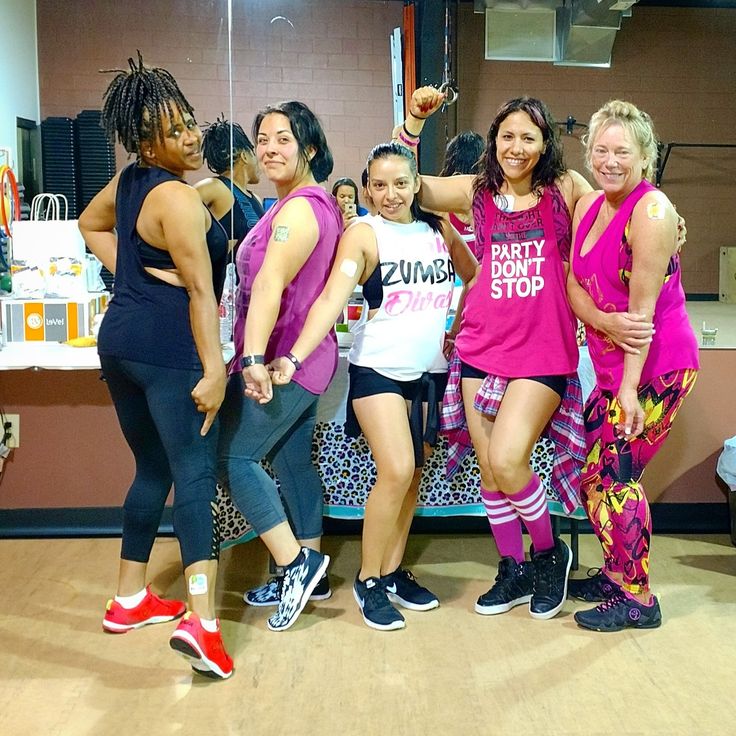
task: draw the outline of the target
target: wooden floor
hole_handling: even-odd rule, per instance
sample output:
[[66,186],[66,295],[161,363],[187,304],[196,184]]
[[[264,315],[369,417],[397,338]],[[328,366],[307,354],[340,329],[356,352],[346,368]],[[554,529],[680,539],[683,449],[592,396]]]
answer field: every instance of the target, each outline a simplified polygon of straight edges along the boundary
[[[5,582],[0,597],[0,644],[4,662],[0,672],[0,732],[3,736],[50,735],[162,736],[170,734],[333,735],[576,734],[736,734],[736,551],[724,536],[654,538],[654,579],[666,622],[659,630],[600,635],[577,629],[571,614],[586,605],[568,601],[561,616],[549,621],[533,621],[523,606],[498,617],[481,617],[472,611],[475,598],[487,589],[497,559],[490,538],[477,536],[438,537],[414,536],[407,557],[418,578],[442,598],[441,608],[427,613],[407,612],[407,629],[397,632],[375,632],[362,624],[350,588],[360,552],[356,538],[330,537],[325,545],[332,558],[333,599],[309,607],[291,630],[276,634],[265,629],[268,610],[243,606],[241,592],[264,577],[266,556],[257,541],[224,552],[220,575],[222,628],[237,669],[231,681],[217,682],[196,678],[166,644],[173,623],[116,636],[102,633],[100,620],[113,586],[120,541],[112,539],[0,541],[0,571]],[[153,588],[172,597],[183,594],[175,540],[159,540],[151,564]],[[600,555],[594,537],[581,536],[581,564],[597,564]]]

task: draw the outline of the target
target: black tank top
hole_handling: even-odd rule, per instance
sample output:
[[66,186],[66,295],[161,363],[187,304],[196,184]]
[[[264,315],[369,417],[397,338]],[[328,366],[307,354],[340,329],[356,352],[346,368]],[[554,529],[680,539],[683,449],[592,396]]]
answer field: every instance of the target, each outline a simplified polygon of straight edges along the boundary
[[[143,241],[135,227],[143,202],[150,191],[163,182],[183,180],[163,169],[132,164],[121,172],[116,197],[117,254],[114,293],[101,326],[98,341],[98,353],[160,366],[187,369],[202,369],[194,343],[189,316],[189,297],[185,288],[170,285],[147,273],[143,265],[149,265],[152,246]],[[213,285],[218,302],[221,295],[228,256],[228,238],[220,224],[214,218],[206,236],[207,244],[212,265]],[[155,254],[167,253],[159,249],[153,249]],[[158,267],[170,268],[173,264]]]
[[216,177],[232,191],[234,198],[233,207],[219,220],[229,238],[233,239],[239,244],[264,214],[263,207],[256,197],[248,195],[233,184],[229,178],[221,175]]

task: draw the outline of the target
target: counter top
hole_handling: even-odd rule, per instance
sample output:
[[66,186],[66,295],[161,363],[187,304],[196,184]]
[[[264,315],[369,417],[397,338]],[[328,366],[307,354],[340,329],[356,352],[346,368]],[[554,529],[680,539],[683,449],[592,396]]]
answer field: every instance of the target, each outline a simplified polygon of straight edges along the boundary
[[[57,342],[14,342],[5,344],[0,351],[0,370],[92,370],[101,368],[96,347],[74,347]],[[232,342],[223,346],[223,357],[226,362],[231,359],[234,353]]]

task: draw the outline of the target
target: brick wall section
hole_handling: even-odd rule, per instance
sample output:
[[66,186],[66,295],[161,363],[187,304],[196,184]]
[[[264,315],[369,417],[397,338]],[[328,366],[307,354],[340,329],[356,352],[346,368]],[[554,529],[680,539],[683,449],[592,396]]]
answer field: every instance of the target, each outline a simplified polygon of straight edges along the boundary
[[[233,117],[249,134],[254,114],[264,105],[287,99],[300,99],[321,118],[336,163],[330,182],[344,175],[359,180],[369,148],[388,136],[393,125],[389,36],[393,28],[402,25],[402,3],[368,0],[250,0],[246,3],[233,3]],[[194,106],[199,122],[213,120],[221,111],[229,115],[226,1],[222,0],[74,0],[38,0],[38,18],[41,115],[75,116],[82,108],[98,108],[110,77],[97,74],[98,69],[126,66],[125,60],[139,48],[148,64],[168,68]],[[263,182],[256,188],[261,195],[274,196],[269,184]],[[128,160],[122,149],[117,152],[120,166]]]
[[[625,19],[615,41],[611,69],[556,67],[550,64],[484,61],[484,16],[472,13],[472,6],[461,4],[459,35],[462,44],[458,73],[462,96],[459,109],[459,129],[473,128],[485,134],[498,106],[507,99],[524,93],[545,100],[557,118],[563,120],[571,113],[579,122],[587,122],[594,111],[607,99],[622,98],[630,100],[651,114],[663,142],[736,143],[736,97],[732,80],[736,69],[736,10],[633,8],[632,18]],[[718,293],[718,248],[736,244],[736,149],[679,149],[673,150],[665,171],[662,187],[686,219],[689,239],[682,256],[684,286],[687,293]],[[581,146],[575,137],[565,138],[567,165],[585,174]]]
[[[629,98],[652,114],[663,141],[736,143],[732,120],[736,119],[736,100],[731,79],[736,66],[736,10],[637,8],[616,36],[612,69],[586,69],[527,63],[483,61],[483,16],[472,13],[472,3],[461,3],[459,27],[459,126],[485,132],[497,106],[507,98],[525,93],[544,98],[559,119],[571,115],[585,122],[604,100],[614,97]],[[402,3],[394,0],[253,0],[234,4],[233,72],[234,118],[249,131],[253,115],[262,105],[290,97],[303,100],[321,116],[335,160],[334,179],[344,174],[357,179],[370,146],[386,136],[393,123],[388,35],[401,23]],[[99,107],[107,78],[95,73],[98,68],[119,67],[138,47],[148,62],[171,69],[204,122],[229,109],[225,0],[68,0],[37,0],[41,115],[74,115],[82,109]],[[687,219],[689,243],[683,253],[684,282],[688,293],[718,292],[718,247],[736,244],[736,187],[734,180],[736,150],[675,149],[667,166],[663,187]],[[576,138],[565,138],[569,166],[585,172]],[[271,195],[268,184],[259,185],[260,194]]]

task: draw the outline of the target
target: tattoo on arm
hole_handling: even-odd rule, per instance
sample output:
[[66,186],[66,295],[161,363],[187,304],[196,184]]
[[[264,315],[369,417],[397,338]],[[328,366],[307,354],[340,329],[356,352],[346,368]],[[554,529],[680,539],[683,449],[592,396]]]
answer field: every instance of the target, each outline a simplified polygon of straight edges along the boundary
[[289,227],[284,225],[277,225],[274,231],[273,238],[275,242],[287,242],[289,235]]

